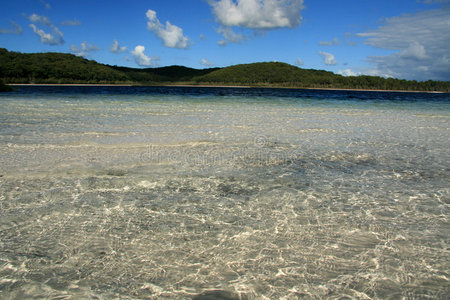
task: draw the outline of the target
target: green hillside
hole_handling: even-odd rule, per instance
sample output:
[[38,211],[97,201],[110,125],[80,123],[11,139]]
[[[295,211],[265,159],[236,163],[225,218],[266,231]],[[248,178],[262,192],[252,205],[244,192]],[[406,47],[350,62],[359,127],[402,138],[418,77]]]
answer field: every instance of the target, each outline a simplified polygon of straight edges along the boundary
[[302,86],[315,84],[326,85],[330,84],[338,78],[343,80],[343,76],[337,75],[331,72],[321,70],[303,69],[285,63],[273,62],[265,62],[261,63],[242,64],[219,69],[201,77],[194,78],[196,82],[213,83],[240,84],[253,85],[270,85],[293,86]]
[[285,63],[273,62],[256,63],[236,65],[223,68],[195,69],[182,66],[174,66],[140,69],[105,65],[70,54],[58,53],[41,53],[25,54],[0,48],[0,80],[6,83],[36,83],[59,84],[68,83],[158,85],[192,84],[197,85],[227,85],[269,87],[316,88],[407,90],[438,91],[450,91],[450,82],[429,81],[421,82],[371,76],[354,76],[346,77],[322,70],[306,69],[299,68]]
[[172,66],[156,68],[138,69],[133,68],[121,67],[114,66],[113,69],[122,72],[126,75],[128,79],[134,82],[143,84],[160,83],[191,82],[194,77],[201,76],[209,73],[219,68],[207,69],[195,69],[182,66]]
[[39,53],[25,54],[17,52],[11,52],[0,47],[0,78],[6,83],[27,83],[48,84],[53,83],[57,84],[70,83],[103,84],[157,84],[184,81],[189,81],[195,76],[201,76],[217,69],[207,69],[201,70],[189,68],[181,66],[173,66],[157,68],[138,69],[105,65],[70,54],[58,53]]
[[219,69],[205,75],[193,78],[194,82],[205,84],[228,85],[266,86],[275,87],[327,88],[358,89],[408,90],[439,91],[450,91],[450,82],[427,81],[423,82],[411,81],[373,76],[351,76],[347,77],[323,70],[305,69],[299,68],[285,63],[275,62],[266,62],[262,63],[258,63],[237,65]]
[[109,83],[124,82],[128,81],[127,76],[121,72],[115,70],[108,66],[70,54],[56,53],[46,53],[24,54],[16,52],[10,52],[5,49],[0,49],[0,77],[6,83]]

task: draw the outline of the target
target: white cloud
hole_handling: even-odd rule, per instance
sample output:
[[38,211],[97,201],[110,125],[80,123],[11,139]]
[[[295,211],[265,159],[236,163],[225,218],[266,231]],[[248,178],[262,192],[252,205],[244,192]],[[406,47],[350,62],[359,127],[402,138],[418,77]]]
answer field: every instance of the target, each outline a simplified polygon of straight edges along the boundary
[[321,46],[329,46],[340,45],[341,43],[337,37],[336,36],[333,40],[329,41],[320,41],[318,44]]
[[62,33],[58,30],[54,30],[54,34],[48,33],[47,34],[44,30],[37,28],[35,24],[30,24],[29,26],[33,29],[34,33],[38,35],[40,37],[40,41],[44,44],[55,45],[59,45],[64,44],[64,41],[62,37]]
[[303,8],[303,0],[222,0],[217,1],[208,1],[212,7],[213,12],[217,20],[221,25],[230,27],[237,26],[254,29],[271,29],[288,27],[291,28],[299,25],[302,19],[300,12]]
[[348,68],[349,69],[339,70],[337,73],[344,76],[356,76],[360,75],[360,73],[356,73],[356,72]]
[[145,48],[144,46],[139,45],[137,46],[136,46],[134,50],[131,51],[131,53],[134,58],[137,65],[142,66],[152,66],[153,64],[153,60],[158,60],[158,58],[151,58],[147,56],[144,54]]
[[0,28],[0,34],[17,34],[19,35],[23,33],[23,31],[22,27],[15,22],[14,21],[10,21],[11,25],[12,25],[12,29],[4,28]]
[[78,56],[87,57],[89,56],[89,52],[94,52],[100,50],[100,48],[94,45],[90,44],[85,41],[86,42],[81,43],[79,47],[75,45],[71,45],[70,47],[70,51],[76,55]]
[[232,28],[228,27],[220,27],[217,31],[225,38],[218,41],[218,46],[224,46],[228,44],[229,43],[236,43],[238,44],[242,42],[248,38],[245,35],[237,33],[234,32]]
[[90,44],[85,41],[86,42],[81,43],[81,48],[83,51],[90,52],[100,50],[100,48],[94,45]]
[[294,63],[295,65],[300,66],[304,65],[304,63],[302,59],[301,58],[297,58],[295,62]]
[[41,23],[48,26],[52,26],[52,25],[48,17],[44,16],[42,16],[35,14],[33,14],[28,17],[28,18],[30,22],[35,23]]
[[117,40],[114,40],[111,46],[110,47],[110,52],[115,53],[121,53],[126,51],[128,49],[124,46],[120,46]]
[[333,54],[326,52],[320,51],[319,54],[320,55],[322,56],[324,60],[324,64],[329,65],[336,65],[337,63]]
[[201,59],[200,64],[204,66],[211,67],[215,65],[214,63],[209,61],[210,60],[205,59]]
[[[45,44],[54,45],[59,45],[64,44],[63,34],[56,26],[52,24],[48,17],[35,14],[33,14],[28,17],[29,21],[33,23],[33,24],[28,25],[33,29],[34,33],[40,37],[40,41]],[[52,29],[53,33],[48,33],[43,30],[38,28],[34,23],[41,23],[42,24]]]
[[357,34],[360,37],[365,38],[364,43],[374,47],[386,49],[395,50],[394,54],[383,56],[371,56],[367,60],[374,65],[376,70],[380,73],[399,78],[422,80],[434,79],[437,80],[450,80],[450,54],[448,50],[450,43],[450,7],[444,7],[440,9],[422,11],[414,14],[406,14],[399,16],[386,19],[383,25],[373,30]]
[[148,20],[147,25],[148,30],[154,32],[163,42],[166,47],[173,48],[187,49],[190,45],[190,41],[188,37],[184,36],[182,28],[172,24],[168,21],[166,21],[165,28],[160,22],[156,15],[155,11],[149,9],[146,14]]
[[415,41],[409,45],[409,47],[403,50],[399,53],[399,57],[409,59],[426,59],[427,57],[425,47],[419,43]]
[[302,20],[301,11],[304,8],[302,0],[214,0],[208,0],[216,20],[220,26],[218,32],[224,36],[224,40],[219,41],[219,45],[224,45],[229,42],[234,43],[239,43],[246,39],[243,35],[234,33],[231,27],[238,27],[258,31],[262,31],[283,28],[292,28],[300,25]]

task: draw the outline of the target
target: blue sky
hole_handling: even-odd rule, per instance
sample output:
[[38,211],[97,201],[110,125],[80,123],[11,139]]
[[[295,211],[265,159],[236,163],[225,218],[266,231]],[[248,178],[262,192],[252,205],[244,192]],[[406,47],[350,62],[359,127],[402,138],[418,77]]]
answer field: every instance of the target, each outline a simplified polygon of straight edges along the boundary
[[131,0],[127,1],[85,0],[0,0],[2,8],[0,12],[0,47],[25,53],[44,52],[57,52],[72,53],[107,64],[134,67],[150,67],[174,65],[182,65],[195,68],[222,67],[236,64],[266,61],[281,61],[304,68],[324,69],[345,75],[358,75],[363,74],[420,80],[450,80],[450,0],[213,0]]

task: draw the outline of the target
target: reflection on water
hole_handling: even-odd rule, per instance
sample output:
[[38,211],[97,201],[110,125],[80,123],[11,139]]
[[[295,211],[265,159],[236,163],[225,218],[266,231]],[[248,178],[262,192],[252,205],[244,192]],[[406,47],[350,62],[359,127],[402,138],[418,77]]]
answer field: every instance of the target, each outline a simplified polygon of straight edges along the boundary
[[363,93],[278,90],[159,88],[60,88],[40,87],[23,89],[0,97],[0,294],[2,299],[30,298],[233,299],[362,298],[445,299],[449,292],[449,177],[450,173],[449,102],[445,95]]

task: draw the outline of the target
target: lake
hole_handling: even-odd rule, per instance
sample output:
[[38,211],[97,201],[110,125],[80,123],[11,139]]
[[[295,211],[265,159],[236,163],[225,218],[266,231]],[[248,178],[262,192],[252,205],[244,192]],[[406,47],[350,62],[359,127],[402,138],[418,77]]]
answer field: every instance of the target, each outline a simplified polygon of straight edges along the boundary
[[445,299],[450,292],[449,220],[450,182],[450,94],[243,88],[169,87],[135,87],[19,86],[13,93],[0,93],[0,299],[34,298],[71,299],[294,299],[345,298],[370,299]]

